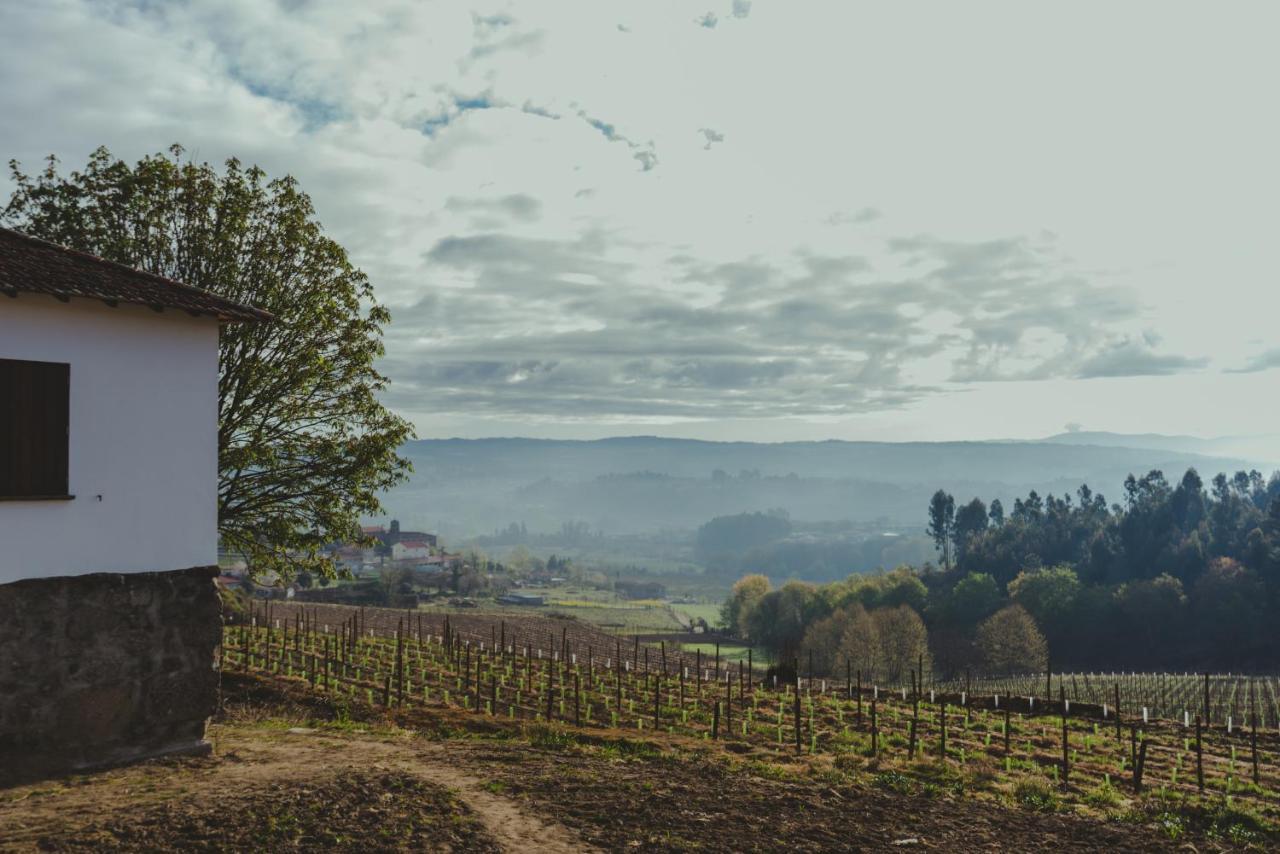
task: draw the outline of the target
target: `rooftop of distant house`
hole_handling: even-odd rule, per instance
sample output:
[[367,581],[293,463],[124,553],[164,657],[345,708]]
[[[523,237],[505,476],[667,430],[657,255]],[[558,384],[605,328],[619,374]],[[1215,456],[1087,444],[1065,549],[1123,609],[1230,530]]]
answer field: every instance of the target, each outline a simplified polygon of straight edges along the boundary
[[146,306],[158,312],[170,309],[184,311],[193,316],[210,316],[221,322],[262,321],[272,320],[273,316],[268,312],[232,301],[195,287],[40,239],[10,229],[0,228],[0,293],[15,299],[20,293],[43,294],[67,303],[72,298],[88,298],[115,307],[122,303]]
[[429,549],[432,545],[428,542],[419,540],[400,540],[398,544],[409,549]]

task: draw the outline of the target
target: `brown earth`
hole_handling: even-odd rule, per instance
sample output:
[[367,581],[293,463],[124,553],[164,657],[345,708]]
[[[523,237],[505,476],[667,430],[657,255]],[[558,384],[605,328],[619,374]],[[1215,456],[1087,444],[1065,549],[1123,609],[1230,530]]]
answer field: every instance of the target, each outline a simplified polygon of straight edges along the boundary
[[940,779],[937,786],[904,788],[891,777],[860,777],[798,763],[759,762],[698,741],[662,738],[646,741],[616,731],[587,735],[555,727],[525,727],[461,712],[424,709],[393,713],[365,706],[337,707],[296,687],[257,678],[226,675],[224,712],[209,733],[216,747],[211,757],[173,759],[0,790],[0,851],[59,850],[306,850],[575,851],[594,850],[792,851],[933,849],[974,850],[1062,848],[1072,850],[1222,850],[1228,842],[1187,835],[1175,842],[1152,821],[1116,821],[1012,807],[966,792],[957,780]]

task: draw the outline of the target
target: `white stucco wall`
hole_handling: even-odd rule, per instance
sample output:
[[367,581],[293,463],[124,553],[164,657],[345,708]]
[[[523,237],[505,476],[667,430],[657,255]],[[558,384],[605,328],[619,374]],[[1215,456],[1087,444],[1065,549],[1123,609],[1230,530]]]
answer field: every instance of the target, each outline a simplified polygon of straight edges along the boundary
[[160,314],[140,305],[111,308],[97,301],[74,299],[65,304],[45,295],[21,294],[16,298],[0,296],[0,358],[70,363],[69,490],[76,497],[69,501],[0,501],[0,582],[86,573],[170,570],[217,563],[216,529],[218,329],[216,320],[170,309]]

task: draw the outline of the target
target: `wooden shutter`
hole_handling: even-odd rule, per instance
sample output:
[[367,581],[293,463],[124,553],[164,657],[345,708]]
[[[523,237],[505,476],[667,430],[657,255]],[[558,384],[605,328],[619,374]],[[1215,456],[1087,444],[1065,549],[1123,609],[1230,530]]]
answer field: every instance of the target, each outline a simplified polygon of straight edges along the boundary
[[69,364],[0,359],[0,498],[34,498],[67,496],[68,488]]

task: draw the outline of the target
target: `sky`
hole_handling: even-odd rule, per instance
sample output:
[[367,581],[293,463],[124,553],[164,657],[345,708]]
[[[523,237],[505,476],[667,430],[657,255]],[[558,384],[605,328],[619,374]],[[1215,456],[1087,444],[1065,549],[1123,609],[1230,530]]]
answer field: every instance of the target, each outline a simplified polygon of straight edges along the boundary
[[327,232],[346,247],[392,313],[382,368],[392,380],[386,403],[415,423],[419,437],[661,435],[765,441],[836,438],[882,440],[1037,438],[1068,428],[1213,436],[1267,432],[1280,418],[1280,301],[1274,248],[1280,217],[1280,114],[1274,109],[1280,5],[1270,2],[810,2],[806,0],[428,2],[0,0],[0,155],[35,170],[49,153],[74,169],[100,144],[129,161],[180,142],[194,159],[218,163],[232,156],[299,179]]

